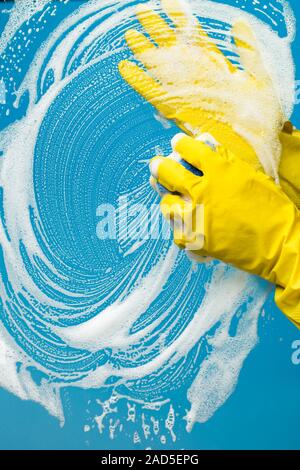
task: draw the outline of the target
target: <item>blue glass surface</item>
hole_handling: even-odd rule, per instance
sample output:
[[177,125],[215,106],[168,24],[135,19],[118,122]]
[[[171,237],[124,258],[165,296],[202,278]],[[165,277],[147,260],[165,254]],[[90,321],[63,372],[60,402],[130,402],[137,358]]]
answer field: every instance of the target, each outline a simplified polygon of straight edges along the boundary
[[[34,170],[34,191],[43,226],[35,225],[35,215],[32,211],[32,221],[36,234],[47,255],[47,246],[54,246],[58,255],[56,268],[65,275],[52,280],[67,290],[82,295],[82,300],[73,317],[64,318],[61,311],[51,311],[52,324],[61,326],[77,324],[82,320],[81,313],[88,304],[93,305],[96,295],[95,286],[100,286],[107,269],[114,265],[115,271],[110,288],[117,299],[129,262],[134,263],[134,258],[124,258],[110,241],[100,245],[95,232],[97,207],[108,200],[115,204],[119,195],[125,193],[129,183],[133,187],[146,184],[148,179],[147,167],[142,162],[152,157],[158,145],[163,153],[170,152],[169,141],[178,130],[174,125],[164,128],[159,121],[148,119],[152,111],[122,80],[117,71],[117,62],[125,56],[123,51],[106,60],[89,67],[67,85],[62,93],[54,101],[41,126],[35,150]],[[149,445],[155,448],[198,449],[300,449],[299,425],[300,419],[299,399],[300,377],[300,363],[295,356],[293,346],[300,337],[299,332],[278,310],[270,297],[265,308],[267,316],[259,322],[259,342],[246,360],[241,372],[236,390],[208,422],[195,425],[191,433],[186,433],[184,421],[178,421],[176,429],[177,441],[167,440],[166,444],[144,440],[139,444],[132,444],[130,422],[126,432],[110,439],[108,433],[100,434],[95,426],[87,433],[84,428],[98,412],[95,402],[100,397],[106,399],[105,391],[80,389],[66,386],[61,392],[66,421],[63,427],[38,404],[21,400],[0,388],[0,449],[94,449],[143,448]],[[122,356],[110,350],[98,351],[92,354],[86,351],[68,348],[46,328],[40,337],[41,325],[37,323],[32,331],[24,331],[24,335],[15,336],[16,341],[27,352],[43,363],[58,381],[72,373],[81,378],[90,370],[107,361],[122,365]],[[32,54],[56,27],[58,23],[76,8],[78,1],[58,5],[56,15],[47,17],[47,22],[29,47],[22,66],[23,72],[30,65]],[[28,97],[25,91],[17,110],[12,107],[12,85],[7,81],[7,103],[2,105],[0,89],[0,129],[18,119],[26,112]],[[198,351],[192,351],[190,361],[185,364],[186,383],[176,386],[176,373],[170,372],[173,386],[168,387],[168,394],[181,410],[187,409],[186,388],[192,374],[193,355],[197,356]],[[30,262],[24,246],[21,250],[29,272],[35,282],[51,296],[56,296],[40,274],[51,275],[41,260],[37,260],[38,271]],[[298,31],[293,46],[296,69],[296,78],[300,76],[300,37]],[[151,394],[151,379],[149,384],[134,384],[129,392],[140,397],[144,393]],[[201,273],[190,281],[190,288],[194,293],[190,299],[190,306],[200,305],[201,295],[194,290]],[[161,303],[167,305],[170,300],[163,292],[158,304],[153,304],[147,314],[154,318]],[[10,5],[0,3],[0,32],[4,28],[9,12],[1,14],[1,9],[9,10]],[[51,85],[51,73],[39,88],[38,99]],[[296,17],[300,17],[299,0],[289,0]],[[25,300],[19,295],[12,308],[26,308]],[[294,125],[300,127],[299,108],[297,103],[293,116]],[[164,398],[164,378],[153,393]],[[183,277],[188,268],[188,261],[182,257],[180,269]],[[10,332],[13,328],[3,308],[3,322]],[[119,413],[126,421],[127,405],[120,403]],[[34,345],[42,350],[44,355],[39,355],[26,339],[29,334]],[[75,304],[72,295],[64,297],[66,308]],[[140,247],[138,256],[142,257],[150,248],[148,244]],[[100,155],[109,155],[109,166],[99,162]],[[254,1],[244,1],[245,10],[253,11]],[[74,108],[72,98],[78,90],[83,90]],[[178,289],[176,276],[170,279],[170,288]],[[145,259],[145,273],[156,259]],[[2,275],[9,291],[9,280],[5,279],[5,269],[1,260]],[[157,256],[166,243],[156,242]],[[149,204],[156,200],[149,187]],[[179,323],[173,334],[176,336],[184,326]],[[193,313],[191,306],[186,312],[186,322]],[[64,141],[66,131],[71,136],[67,146]],[[46,345],[55,338],[55,350]],[[14,82],[16,87],[23,76],[17,75]],[[91,91],[89,84],[97,81],[98,86]],[[103,40],[110,44],[109,32]],[[80,121],[92,124],[80,127]],[[91,308],[90,317],[98,312]],[[73,270],[73,277],[69,277],[70,266]],[[33,312],[28,308],[28,320]],[[164,329],[162,323],[157,335]],[[6,114],[7,107],[11,109],[10,114]],[[142,155],[139,160],[134,157],[138,154]],[[124,241],[124,251],[129,248]],[[56,361],[51,360],[52,355],[57,357]],[[145,151],[144,141],[149,144]],[[64,174],[63,180],[56,176]],[[162,410],[162,421],[166,415]],[[110,92],[112,82],[114,93]],[[16,314],[15,321],[21,321]],[[205,275],[209,279],[209,269]]]

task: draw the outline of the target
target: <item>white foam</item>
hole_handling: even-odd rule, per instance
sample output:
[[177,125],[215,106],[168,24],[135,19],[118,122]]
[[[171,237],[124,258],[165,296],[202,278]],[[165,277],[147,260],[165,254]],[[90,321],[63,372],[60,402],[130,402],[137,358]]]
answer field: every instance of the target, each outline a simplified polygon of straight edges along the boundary
[[[209,341],[212,350],[201,365],[199,372],[187,394],[192,407],[187,413],[187,426],[189,431],[196,421],[206,421],[223,404],[235,387],[244,360],[257,341],[257,323],[260,309],[268,292],[252,277],[234,270],[227,270],[220,264],[207,288],[203,302],[181,334],[170,344],[164,341],[172,330],[173,323],[166,328],[165,336],[158,339],[151,347],[160,347],[158,355],[142,365],[129,368],[121,367],[116,371],[111,364],[101,365],[75,384],[79,387],[90,388],[103,386],[107,378],[117,374],[120,382],[140,379],[163,368],[170,367],[189,353],[216,323],[220,322],[217,332]],[[37,256],[44,261],[50,270],[55,271],[43,254],[33,231],[27,210],[28,205],[37,208],[33,192],[32,169],[35,142],[42,121],[51,104],[64,87],[86,67],[92,64],[86,62],[72,75],[62,80],[63,66],[74,42],[88,26],[102,15],[103,0],[83,5],[60,25],[38,52],[17,94],[16,102],[27,88],[30,93],[30,105],[27,115],[1,133],[0,140],[4,154],[2,158],[0,179],[4,190],[4,211],[8,215],[6,223],[11,238],[9,242],[2,227],[0,234],[9,279],[15,292],[26,291],[45,306],[64,307],[63,303],[51,299],[34,284],[25,267],[19,252],[19,240],[23,239],[31,261]],[[53,327],[44,317],[43,322],[71,346],[83,347],[92,352],[105,347],[116,349],[129,347],[157,326],[155,322],[134,334],[130,333],[131,327],[160,294],[169,276],[176,265],[177,250],[173,248],[167,254],[163,254],[158,263],[136,286],[130,295],[108,307],[93,318],[76,326],[64,328]],[[0,384],[21,398],[35,400],[61,419],[63,415],[59,398],[59,385],[50,385],[44,382],[38,387],[29,376],[27,368],[33,365],[39,370],[43,369],[23,352],[8,336],[1,325],[0,332],[0,360],[3,365],[0,372]],[[268,27],[248,14],[243,13],[254,28],[260,41],[262,51],[286,118],[290,115],[293,103],[293,68],[290,47],[294,32],[294,19],[287,9],[289,33],[287,38],[281,39]],[[241,90],[240,76],[230,82],[216,69],[215,82],[224,81],[221,99],[233,102],[229,110],[229,117],[233,118],[243,100],[247,110],[244,121],[233,119],[239,132],[247,136],[259,152],[263,162],[264,142],[254,140],[255,133],[246,130],[250,109],[260,125],[266,124],[266,134],[273,143],[275,127],[271,125],[273,107],[264,108],[266,102],[264,96],[234,96],[237,89]],[[205,17],[211,17],[231,23],[240,16],[240,10],[214,2],[193,0],[189,2],[193,10]],[[44,72],[44,78],[51,67],[54,71],[55,83],[36,105],[36,78],[43,62],[57,39],[72,26],[74,26],[53,53]],[[178,58],[179,50],[175,45],[171,56],[179,59],[176,68],[170,60],[170,51],[162,53],[161,60],[167,64],[162,73],[167,75],[193,73],[188,62]],[[95,30],[98,35],[113,29],[128,16],[133,15],[135,9],[129,8],[105,21]],[[21,24],[21,10],[19,1],[0,43],[0,51]],[[250,297],[254,299],[240,323],[236,335],[232,338],[229,333],[232,317],[240,305]],[[215,99],[213,90],[208,90],[203,84],[207,78],[208,63],[205,70],[201,71],[202,87],[192,92],[196,103],[206,94]],[[270,160],[264,162],[270,173],[276,170],[278,148],[275,141],[272,157],[275,164],[270,166]],[[85,40],[85,47],[94,42],[95,34],[91,33]],[[116,11],[116,1],[105,1],[106,6]],[[1,285],[1,296],[4,303],[8,299],[5,289]],[[76,26],[78,20],[91,13],[95,14]],[[190,60],[196,52],[190,47],[186,56]],[[173,433],[173,423],[171,415],[167,427]],[[67,292],[52,283],[52,287],[63,293]],[[130,1],[120,1],[119,6],[126,6]],[[186,283],[194,273],[192,265]],[[18,362],[23,363],[19,372],[15,366]],[[43,4],[34,2],[37,11]],[[173,307],[179,300],[174,298]],[[257,104],[259,112],[254,112]]]
[[[205,0],[199,1],[190,0],[188,3],[193,11],[200,16],[208,18],[213,14],[214,19],[232,24],[242,21],[250,26],[256,36],[256,42],[261,58],[261,62],[253,55],[250,63],[248,55],[243,52],[242,59],[247,60],[246,69],[248,73],[255,74],[256,82],[240,69],[233,74],[221,56],[209,54],[203,50],[202,44],[197,44],[198,33],[193,23],[182,34],[178,34],[176,43],[154,50],[147,50],[139,55],[139,60],[146,64],[149,71],[162,85],[165,93],[164,98],[170,108],[174,107],[174,114],[182,112],[194,119],[195,109],[203,109],[215,119],[230,125],[238,134],[245,138],[254,149],[265,171],[275,179],[279,179],[277,173],[281,152],[281,146],[278,135],[284,123],[290,117],[294,102],[294,67],[290,47],[294,32],[293,28],[294,20],[291,12],[287,10],[288,36],[282,39],[268,26],[249,14],[236,8]],[[227,31],[224,40],[218,40],[218,46],[232,52],[236,51]],[[243,28],[236,30],[237,38],[247,42],[253,38],[243,35]],[[195,122],[194,128],[189,124],[189,129],[197,136],[200,130]]]

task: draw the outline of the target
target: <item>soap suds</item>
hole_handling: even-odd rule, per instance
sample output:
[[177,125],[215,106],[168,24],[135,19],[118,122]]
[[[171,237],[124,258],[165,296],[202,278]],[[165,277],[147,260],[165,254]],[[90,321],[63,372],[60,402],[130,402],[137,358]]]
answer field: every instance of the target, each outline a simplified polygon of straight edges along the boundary
[[[98,0],[82,6],[61,22],[37,52],[15,96],[14,109],[21,105],[23,93],[29,92],[29,103],[25,115],[8,126],[0,133],[1,167],[0,181],[3,193],[0,230],[1,247],[1,297],[2,319],[0,326],[0,384],[22,399],[35,400],[63,422],[64,414],[60,398],[60,388],[69,385],[90,389],[114,388],[110,398],[98,403],[102,410],[94,420],[101,434],[107,417],[109,434],[112,439],[126,426],[115,411],[117,400],[125,395],[128,401],[128,423],[137,421],[135,404],[169,408],[164,421],[158,423],[156,415],[144,414],[139,428],[134,430],[132,438],[136,444],[150,435],[157,435],[163,444],[167,438],[176,441],[176,406],[169,402],[169,391],[183,386],[188,376],[187,395],[190,405],[186,415],[187,429],[191,430],[195,422],[206,422],[227,399],[235,388],[243,362],[257,342],[257,326],[260,311],[268,294],[268,288],[253,277],[217,263],[195,266],[167,240],[160,239],[142,244],[99,242],[96,236],[96,208],[93,201],[108,198],[112,203],[122,194],[128,195],[130,203],[142,202],[149,205],[157,202],[149,187],[147,169],[139,163],[150,159],[155,148],[167,148],[173,131],[129,89],[118,74],[117,65],[120,60],[131,55],[123,40],[124,32],[135,24],[135,9],[129,1]],[[293,17],[287,9],[288,36],[282,39],[266,25],[246,12],[242,15],[254,26],[257,36],[268,48],[263,54],[286,118],[292,111],[293,69],[290,47],[293,36]],[[209,30],[211,14],[220,29],[233,23],[240,15],[241,9],[203,0],[188,2]],[[21,10],[19,1],[10,18],[0,44],[2,51],[21,25]],[[227,101],[233,102],[229,117],[236,111],[238,103],[226,82]],[[31,4],[30,14],[38,13],[46,2],[25,2]],[[269,121],[271,108],[262,107],[259,122]],[[184,62],[178,71],[188,71],[188,64]],[[161,73],[175,72],[172,64]],[[231,330],[233,321],[237,323],[234,335]],[[246,306],[246,314],[240,314],[241,306]],[[280,86],[283,75],[285,87]],[[276,142],[274,158],[276,169]]]

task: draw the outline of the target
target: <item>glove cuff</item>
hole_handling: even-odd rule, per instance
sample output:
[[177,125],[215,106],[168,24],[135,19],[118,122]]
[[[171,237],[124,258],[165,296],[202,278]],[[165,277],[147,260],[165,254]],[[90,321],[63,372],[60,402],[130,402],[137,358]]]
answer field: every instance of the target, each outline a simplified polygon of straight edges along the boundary
[[295,219],[288,237],[284,241],[280,258],[274,269],[274,274],[276,277],[276,281],[275,302],[284,314],[286,314],[293,323],[300,329],[300,214],[295,208]]

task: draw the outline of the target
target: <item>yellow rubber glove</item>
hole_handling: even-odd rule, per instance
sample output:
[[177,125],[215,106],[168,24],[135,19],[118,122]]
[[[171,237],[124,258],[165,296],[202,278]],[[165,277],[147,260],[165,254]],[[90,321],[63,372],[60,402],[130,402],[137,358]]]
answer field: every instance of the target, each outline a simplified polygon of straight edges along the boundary
[[177,0],[162,0],[161,5],[175,27],[171,27],[161,16],[143,4],[138,7],[137,16],[141,24],[152,40],[136,30],[128,30],[125,37],[137,60],[144,65],[146,71],[134,63],[126,60],[119,63],[119,70],[125,80],[160,112],[167,118],[175,121],[178,126],[186,132],[193,135],[208,132],[219,142],[241,158],[257,168],[263,167],[266,172],[276,179],[281,150],[279,135],[285,120],[279,99],[260,55],[255,37],[248,25],[238,21],[233,27],[232,34],[234,38],[237,52],[244,69],[241,70],[230,62],[205,32],[197,20],[185,7],[184,3]]
[[[203,172],[203,176],[196,176],[177,162],[167,158],[157,157],[152,160],[150,166],[152,175],[161,184],[174,194],[167,194],[162,198],[161,207],[163,215],[174,222],[174,240],[181,248],[192,250],[196,255],[209,256],[261,277],[277,285],[275,299],[280,309],[300,328],[300,213],[280,187],[268,176],[252,167],[221,146],[217,147],[215,151],[205,144],[190,137],[182,136],[173,143],[174,151],[178,153],[182,159]],[[202,217],[200,221],[198,208],[204,206]],[[179,236],[176,231],[182,220]]]
[[[202,108],[206,103],[202,93],[198,95],[196,101],[189,87],[183,97],[178,96],[185,85],[184,79],[190,80],[190,76],[173,82],[173,91],[174,99],[170,100],[164,90],[164,83],[160,84],[135,64],[128,61],[122,61],[119,66],[122,75],[134,88],[168,118],[173,119],[187,133],[209,132],[219,142],[238,156],[251,164],[256,168],[260,167],[256,154],[249,142],[235,132],[229,122],[229,115],[220,116],[220,111],[212,113]],[[138,10],[137,15],[145,29],[161,49],[170,47],[177,39],[178,34],[188,26],[190,31],[190,16],[177,0],[166,0],[161,3],[164,9],[176,26],[176,30],[171,30],[158,14],[143,6]],[[282,145],[282,151],[279,169],[279,177],[281,186],[294,203],[300,208],[300,134],[298,130],[293,132],[290,124],[285,132],[280,133],[280,141]],[[238,52],[251,80],[246,81],[249,86],[256,88],[255,81],[256,70],[263,69],[263,63],[253,34],[249,26],[238,22],[233,29]],[[208,37],[199,24],[195,22],[192,29],[199,54],[198,60],[199,68],[203,63],[203,57],[207,58],[205,65],[213,75],[217,56],[221,67],[227,69],[225,73],[234,73],[236,69]],[[146,56],[148,51],[155,54],[153,60],[158,56],[158,48],[144,36],[135,30],[131,30],[126,33],[127,41],[137,58],[147,66]],[[177,52],[180,56],[179,64],[186,49],[180,47]],[[150,73],[155,67],[155,62],[147,67]],[[195,66],[193,61],[187,65],[187,71]],[[199,73],[196,63],[195,74]],[[214,83],[218,91],[219,83]],[[190,58],[189,54],[185,56]]]
[[290,132],[281,132],[280,138],[282,146],[282,154],[279,169],[280,184],[283,190],[296,205],[300,210],[300,131],[290,129]]

